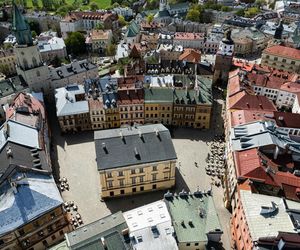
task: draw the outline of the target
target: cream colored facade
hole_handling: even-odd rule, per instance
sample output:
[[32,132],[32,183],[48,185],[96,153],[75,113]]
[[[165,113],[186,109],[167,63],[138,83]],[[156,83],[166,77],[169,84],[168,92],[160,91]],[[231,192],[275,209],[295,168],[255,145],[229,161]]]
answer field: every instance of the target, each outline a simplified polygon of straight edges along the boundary
[[284,57],[276,55],[268,54],[270,53],[263,52],[261,61],[261,65],[266,66],[272,67],[280,70],[284,70],[284,71],[300,73],[300,59],[297,60]]
[[201,128],[208,129],[210,128],[211,110],[211,105],[197,105],[196,108],[195,119],[194,128]]
[[206,246],[207,242],[187,242],[189,243],[184,242],[180,242],[179,244],[178,242],[178,249],[181,250],[203,250],[207,249]]
[[0,72],[6,75],[12,75],[16,74],[16,58],[15,54],[11,51],[0,51]]
[[120,117],[118,108],[116,107],[117,108],[112,108],[106,109],[104,110],[105,120],[105,128],[107,129],[112,128],[116,128],[120,127]]
[[167,103],[161,102],[163,103],[157,102],[159,103],[145,103],[145,123],[161,123],[165,125],[169,125],[172,124],[173,103]]
[[100,181],[102,188],[102,192],[101,197],[104,198],[120,196],[146,192],[156,190],[172,188],[175,184],[175,174],[176,160],[172,160],[170,161],[164,161],[131,166],[111,169],[103,170],[100,171]]
[[64,234],[73,231],[68,221],[67,216],[63,211],[62,207],[58,207],[54,209],[39,217],[33,221],[7,234],[0,237],[0,249],[5,250],[17,250],[22,249],[37,250],[46,249],[50,246],[56,244],[64,239]]

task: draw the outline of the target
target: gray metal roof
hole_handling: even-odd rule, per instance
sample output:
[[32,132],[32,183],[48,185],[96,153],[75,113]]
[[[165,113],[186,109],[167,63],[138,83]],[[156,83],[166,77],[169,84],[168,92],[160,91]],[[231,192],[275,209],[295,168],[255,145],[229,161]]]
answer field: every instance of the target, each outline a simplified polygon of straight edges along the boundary
[[73,61],[72,63],[65,65],[64,65],[60,67],[54,68],[50,70],[51,79],[53,80],[57,80],[62,79],[66,77],[70,77],[70,76],[84,72],[97,68],[97,66],[91,63],[90,63],[85,59],[83,60],[77,61]]
[[22,124],[18,122],[12,120],[8,120],[7,122],[3,124],[0,128],[0,152],[3,148],[8,143],[6,142],[11,142],[29,147],[34,148],[40,148],[39,143],[39,137],[37,129],[33,127]]
[[[278,197],[258,194],[251,193],[251,191],[245,190],[240,190],[240,199],[242,203],[245,214],[246,220],[248,225],[252,240],[257,241],[261,237],[276,237],[279,231],[284,232],[288,232],[295,233],[295,227],[290,217],[289,212],[286,208],[284,203],[282,199]],[[277,205],[277,209],[276,213],[267,213],[263,215],[261,214],[262,206],[273,207],[271,202],[273,202]],[[300,203],[288,200],[285,201],[289,209],[293,209],[300,210]]]
[[[177,159],[176,153],[168,129],[161,124],[156,124],[152,125],[147,125],[141,126],[107,130],[103,131],[95,131],[94,135],[97,159],[98,170],[110,169],[115,168],[134,165],[144,164],[146,163]],[[141,136],[140,138],[139,132]]]
[[59,88],[54,91],[56,91],[55,95],[56,103],[57,116],[61,116],[72,115],[76,114],[87,113],[89,112],[88,101],[85,100],[81,101],[76,101],[76,95],[83,95],[85,94],[84,87],[81,85],[70,85],[65,87]]
[[70,249],[99,250],[105,249],[101,240],[103,237],[109,250],[120,249],[129,249],[130,244],[126,244],[122,235],[122,230],[127,229],[127,225],[122,213],[121,211],[116,213],[108,216],[84,226],[70,233],[66,234],[66,238],[67,244]]

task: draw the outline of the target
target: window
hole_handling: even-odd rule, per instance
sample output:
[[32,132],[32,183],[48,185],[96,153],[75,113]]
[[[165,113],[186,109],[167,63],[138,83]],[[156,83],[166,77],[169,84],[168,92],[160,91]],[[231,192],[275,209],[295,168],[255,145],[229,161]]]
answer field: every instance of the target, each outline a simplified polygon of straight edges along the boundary
[[2,240],[0,240],[0,245],[3,245],[4,243],[4,241]]
[[142,236],[138,236],[137,239],[139,243],[143,242]]
[[117,176],[123,176],[123,171],[119,171],[119,175]]
[[294,65],[295,65],[295,61],[291,61],[291,64]]
[[124,179],[120,179],[122,180],[119,180],[119,184],[120,186],[124,186]]
[[152,171],[157,171],[157,166],[153,166]]
[[144,176],[140,176],[139,179],[140,177],[140,182],[143,182],[144,180]]
[[198,246],[199,244],[200,243],[195,243],[195,246]]
[[132,169],[131,172],[131,174],[135,174],[135,169]]
[[52,235],[51,238],[53,241],[57,238],[56,237],[55,235]]
[[152,174],[152,180],[155,181],[157,180],[157,174],[155,173],[156,174]]
[[24,230],[22,229],[21,229],[18,231],[21,236],[25,234]]
[[136,188],[132,188],[132,192],[136,192]]
[[112,190],[110,193],[110,196],[114,196],[114,192]]
[[283,61],[285,64],[286,60],[287,59],[282,59],[282,63]]
[[155,183],[153,186],[152,184],[152,189],[156,189],[157,187],[157,185]]
[[139,173],[143,173],[144,172],[143,168],[139,168]]
[[107,177],[110,178],[112,178],[112,173],[110,171],[108,174],[107,172]]
[[120,194],[125,194],[125,192],[122,188],[122,190],[120,190]]
[[108,186],[109,188],[113,187],[113,181],[109,180],[111,181],[108,181]]
[[132,177],[132,184],[136,184],[136,177]]
[[187,243],[186,246],[190,246],[190,243]]
[[140,188],[140,191],[144,191],[144,187],[142,185]]
[[274,57],[274,61],[277,61],[278,59],[278,57]]

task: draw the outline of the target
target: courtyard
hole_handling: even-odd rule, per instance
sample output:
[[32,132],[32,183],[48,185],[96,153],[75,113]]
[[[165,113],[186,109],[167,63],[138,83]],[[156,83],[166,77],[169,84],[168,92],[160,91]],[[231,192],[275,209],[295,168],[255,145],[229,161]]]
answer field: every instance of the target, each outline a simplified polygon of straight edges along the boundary
[[[125,211],[162,199],[163,195],[166,191],[159,191],[121,198],[119,198],[103,201],[100,196],[101,190],[98,171],[97,171],[95,150],[93,138],[93,131],[75,134],[61,135],[54,112],[50,108],[49,113],[52,135],[52,158],[53,170],[56,180],[63,177],[67,178],[69,186],[69,191],[63,191],[62,194],[64,201],[74,201],[74,204],[78,206],[78,210],[84,223],[89,223],[120,210]],[[212,178],[206,174],[205,168],[207,164],[205,160],[210,150],[208,144],[214,139],[214,135],[222,133],[222,120],[221,118],[222,100],[216,100],[214,106],[214,113],[212,117],[212,130],[200,130],[184,128],[180,128],[172,130],[173,142],[177,154],[178,160],[176,175],[176,187],[169,191],[178,193],[183,190],[193,192],[198,188],[201,190],[207,190],[212,187],[214,201],[224,233],[222,241],[224,249],[230,249],[230,223],[229,225],[230,213],[224,208],[223,201],[223,191],[222,186],[218,187],[212,185]],[[213,180],[218,180],[216,176]]]

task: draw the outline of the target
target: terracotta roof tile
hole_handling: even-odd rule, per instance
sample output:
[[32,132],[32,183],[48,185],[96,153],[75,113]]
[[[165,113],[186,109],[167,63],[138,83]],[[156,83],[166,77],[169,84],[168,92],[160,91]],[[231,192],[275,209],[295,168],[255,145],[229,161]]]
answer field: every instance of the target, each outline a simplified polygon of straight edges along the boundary
[[276,112],[278,111],[274,112],[274,118],[276,122],[277,126],[284,127],[296,128],[300,128],[300,114],[295,113],[283,112]]
[[188,48],[189,49],[185,49],[183,53],[179,56],[179,60],[184,61],[195,63],[196,63],[200,62],[201,58],[201,53],[200,51]]
[[275,46],[270,47],[266,49],[265,49],[263,53],[265,53],[279,56],[284,57],[285,57],[293,59],[300,60],[300,50],[292,48],[279,45],[275,45]]
[[273,120],[273,112],[271,111],[250,110],[249,110],[237,110],[231,113],[231,126],[233,127],[239,125],[245,124],[258,121]]

